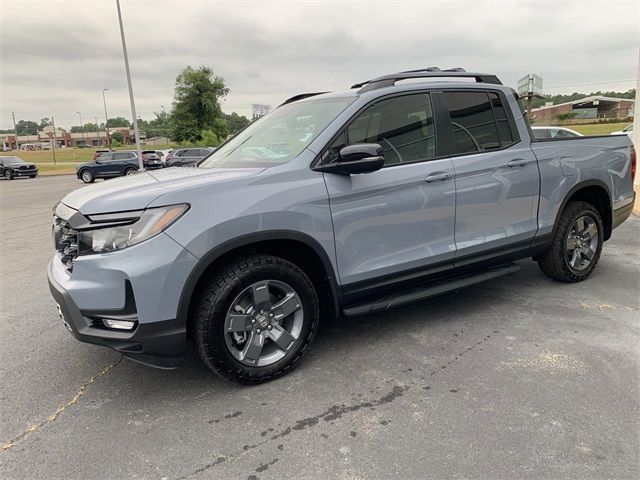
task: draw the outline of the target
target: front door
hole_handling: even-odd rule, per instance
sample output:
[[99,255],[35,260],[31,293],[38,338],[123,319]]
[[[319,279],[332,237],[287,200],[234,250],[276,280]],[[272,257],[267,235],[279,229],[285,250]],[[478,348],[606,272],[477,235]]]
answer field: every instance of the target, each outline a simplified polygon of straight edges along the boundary
[[452,162],[442,155],[437,140],[431,97],[428,93],[414,93],[380,100],[366,109],[351,122],[324,154],[322,162],[327,163],[336,158],[341,147],[361,143],[377,143],[383,147],[386,165],[380,170],[372,173],[348,176],[328,173],[324,174],[329,196],[335,239],[338,270],[345,297],[352,296],[355,302],[358,292],[377,287],[383,288],[451,267],[455,251],[454,237],[455,197]]
[[457,249],[455,266],[462,266],[493,255],[528,247],[536,233],[537,223],[537,203],[539,184],[539,175],[535,157],[528,143],[520,142],[513,121],[509,120],[505,96],[498,92],[473,90],[475,91],[446,91],[444,95],[451,119],[451,143],[453,167],[455,171],[456,203],[455,241]]

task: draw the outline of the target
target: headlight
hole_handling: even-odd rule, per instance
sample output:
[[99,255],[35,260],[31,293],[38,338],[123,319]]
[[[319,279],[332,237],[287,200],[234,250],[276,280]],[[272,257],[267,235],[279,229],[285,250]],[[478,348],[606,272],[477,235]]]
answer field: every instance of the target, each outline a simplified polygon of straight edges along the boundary
[[117,214],[106,214],[103,221],[100,215],[91,216],[91,225],[90,229],[78,231],[79,255],[113,252],[140,243],[162,232],[182,216],[190,206],[185,204],[145,209],[138,218],[127,218],[123,214],[122,225],[110,226],[99,229],[99,222],[104,221],[112,225],[120,223],[117,218]]

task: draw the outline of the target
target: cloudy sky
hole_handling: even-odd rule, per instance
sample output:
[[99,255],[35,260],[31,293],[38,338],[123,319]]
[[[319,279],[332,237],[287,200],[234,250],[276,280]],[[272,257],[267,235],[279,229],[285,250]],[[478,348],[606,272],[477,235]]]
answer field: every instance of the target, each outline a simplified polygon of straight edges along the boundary
[[[357,81],[391,72],[430,66],[450,67],[461,66],[469,70],[497,73],[504,83],[514,86],[518,78],[530,72],[543,75],[546,93],[634,88],[637,68],[640,13],[640,1],[446,1],[286,2],[121,0],[138,115],[149,120],[163,106],[170,108],[176,74],[187,65],[207,65],[224,78],[232,91],[223,104],[223,110],[251,116],[251,103],[276,104],[299,92],[343,89]],[[101,91],[106,87],[109,116],[131,117],[118,27],[115,0],[62,1],[0,0],[0,128],[12,128],[11,111],[15,112],[17,120],[55,116],[57,124],[64,127],[79,123],[76,111],[82,112],[84,121],[104,120]]]

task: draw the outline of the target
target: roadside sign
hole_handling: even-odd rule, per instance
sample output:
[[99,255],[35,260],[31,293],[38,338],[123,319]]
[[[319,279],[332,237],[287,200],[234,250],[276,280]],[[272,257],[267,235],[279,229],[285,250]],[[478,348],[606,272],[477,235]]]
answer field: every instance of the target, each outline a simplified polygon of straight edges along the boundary
[[517,91],[520,96],[529,96],[527,95],[542,96],[543,94],[543,80],[541,76],[534,74],[528,74],[518,80],[517,87]]

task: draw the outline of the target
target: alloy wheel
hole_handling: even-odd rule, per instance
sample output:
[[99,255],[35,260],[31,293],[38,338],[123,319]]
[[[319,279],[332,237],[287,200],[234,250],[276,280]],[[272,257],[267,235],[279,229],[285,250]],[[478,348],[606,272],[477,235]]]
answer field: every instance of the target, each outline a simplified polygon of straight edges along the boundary
[[577,218],[570,228],[565,244],[565,258],[569,267],[575,272],[584,272],[591,264],[598,250],[599,236],[598,228],[595,220],[588,215],[584,215]]
[[254,283],[246,288],[233,300],[226,316],[224,326],[225,343],[232,356],[238,361],[248,366],[259,367],[270,365],[280,360],[293,348],[301,334],[304,320],[304,310],[299,296],[291,286],[281,281],[273,280],[265,280]]

